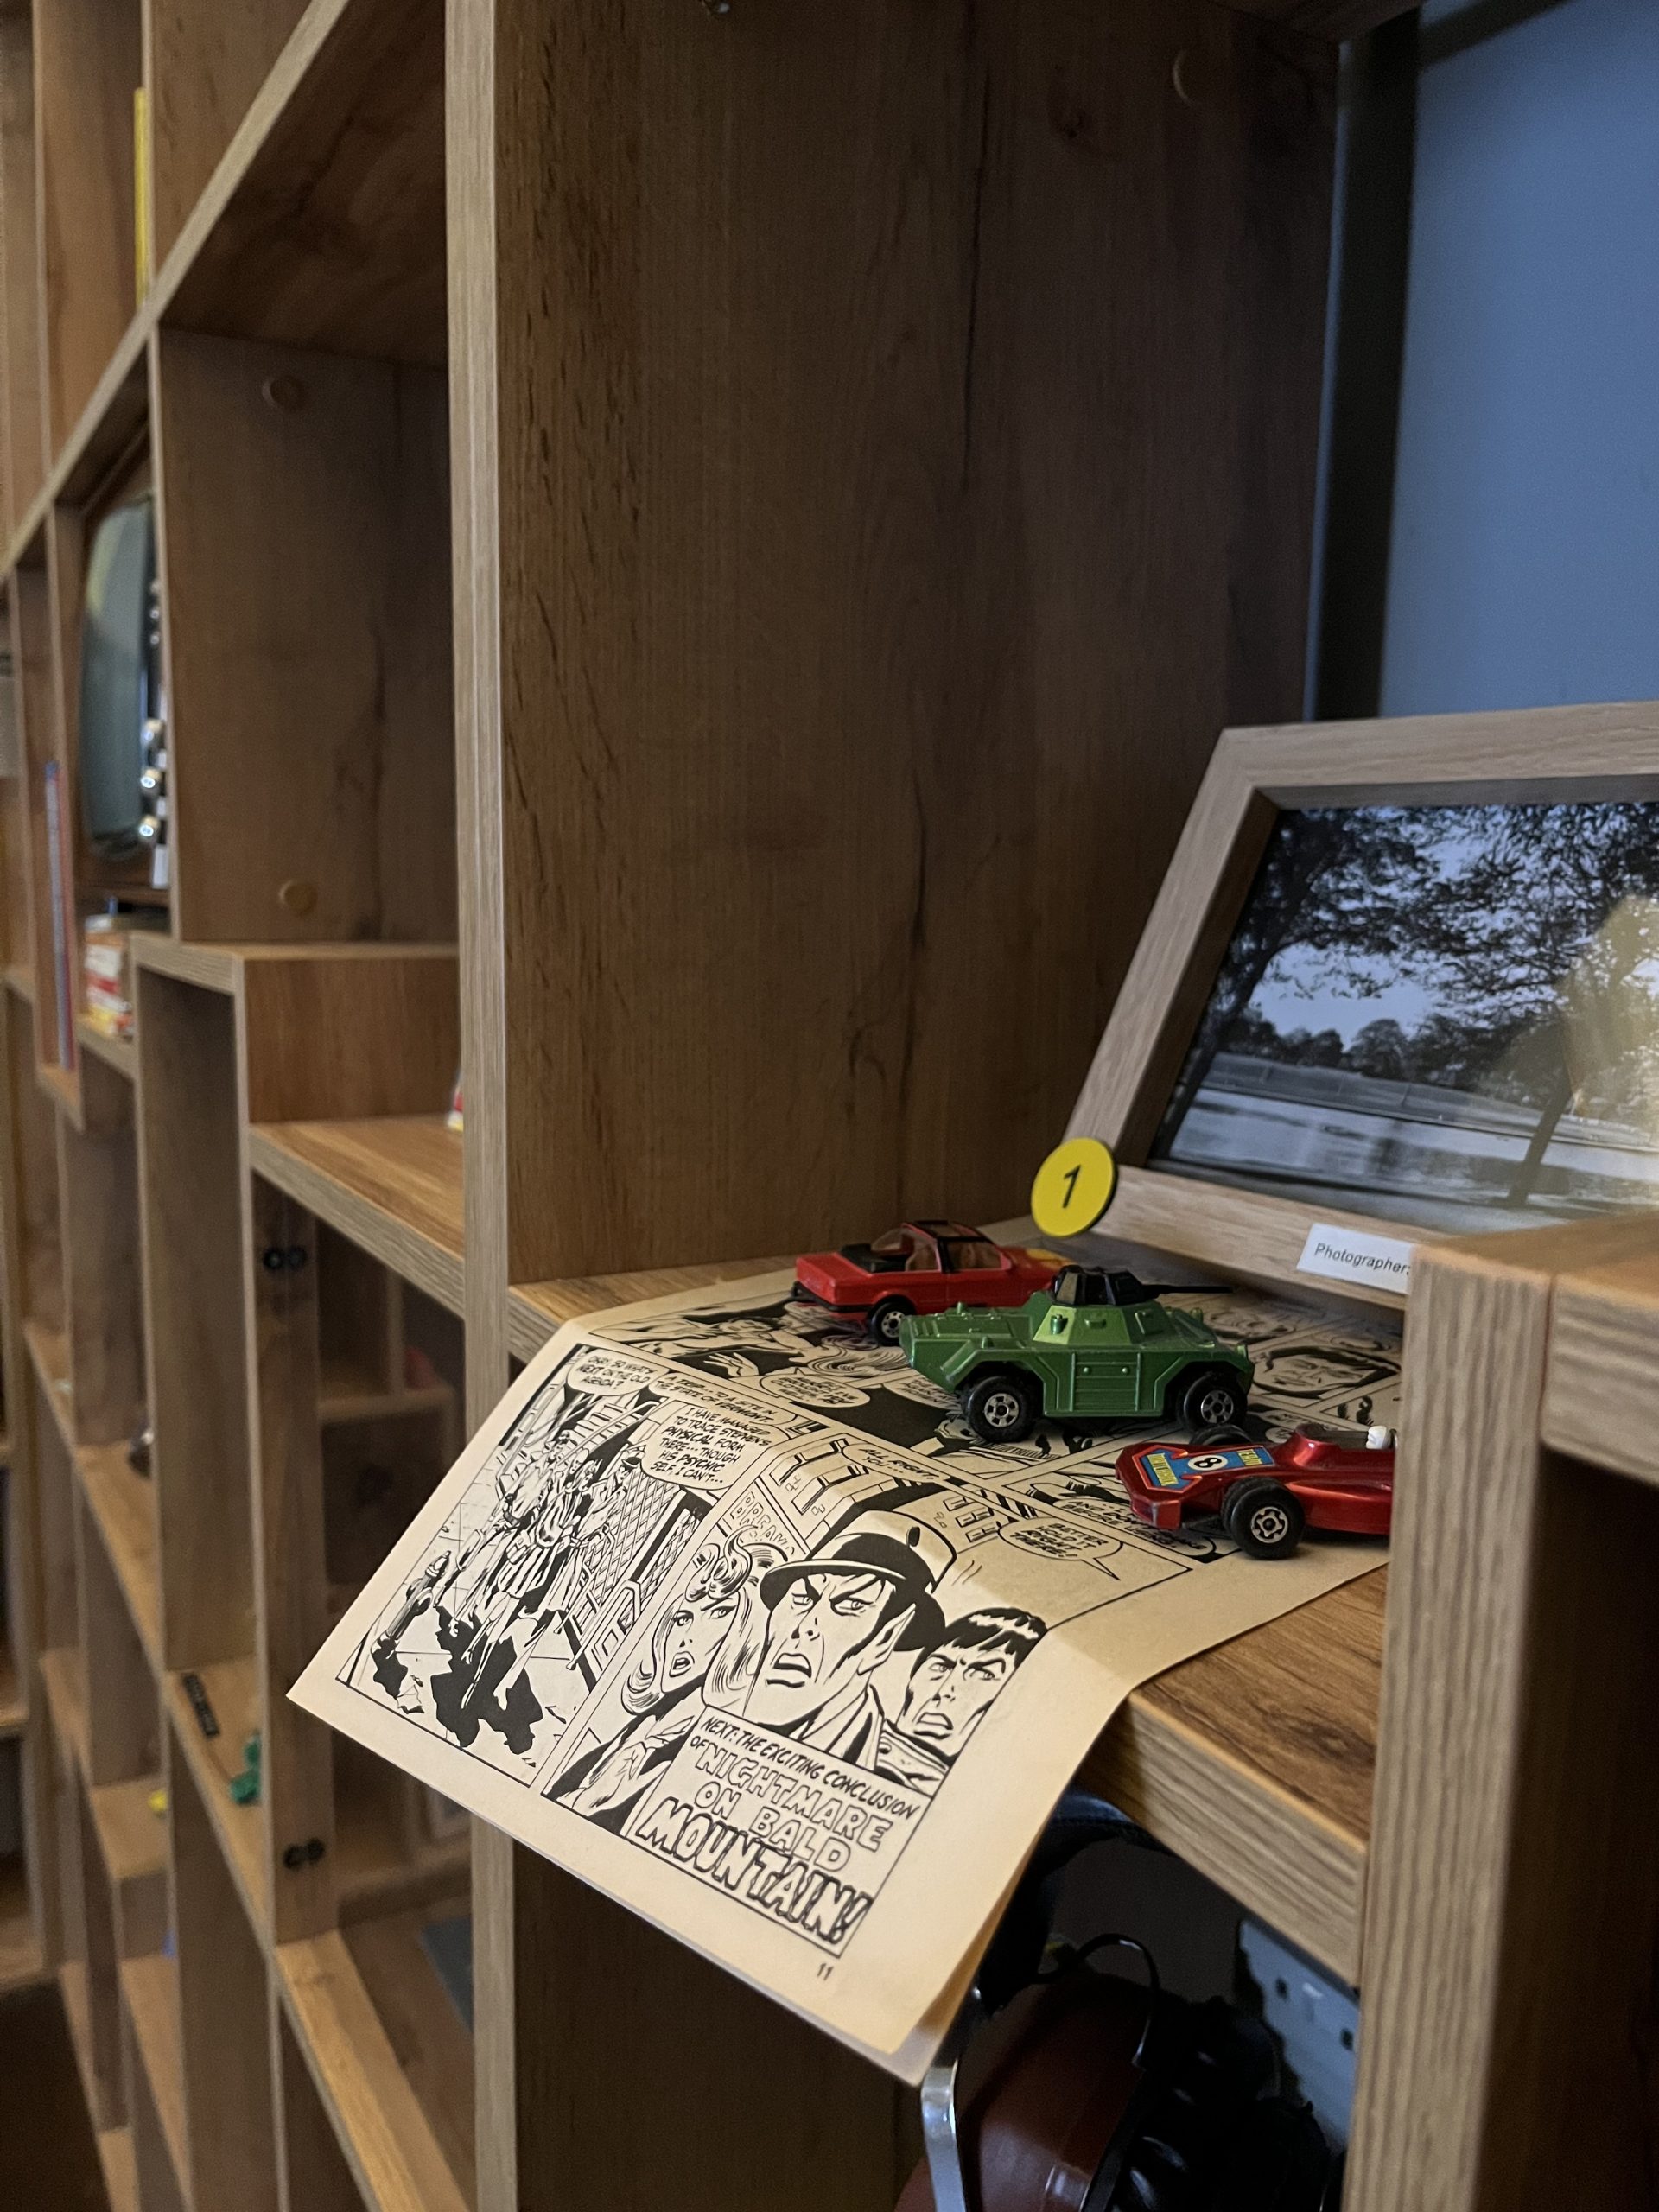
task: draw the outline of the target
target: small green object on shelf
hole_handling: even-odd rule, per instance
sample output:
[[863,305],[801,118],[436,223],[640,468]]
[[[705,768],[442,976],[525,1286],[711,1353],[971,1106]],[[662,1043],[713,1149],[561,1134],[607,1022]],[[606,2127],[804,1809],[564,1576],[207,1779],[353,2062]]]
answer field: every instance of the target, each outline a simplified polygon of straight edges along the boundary
[[249,1736],[244,1746],[244,1766],[242,1770],[229,1779],[228,1789],[232,1801],[239,1805],[255,1805],[259,1802],[261,1785],[261,1739],[257,1731]]

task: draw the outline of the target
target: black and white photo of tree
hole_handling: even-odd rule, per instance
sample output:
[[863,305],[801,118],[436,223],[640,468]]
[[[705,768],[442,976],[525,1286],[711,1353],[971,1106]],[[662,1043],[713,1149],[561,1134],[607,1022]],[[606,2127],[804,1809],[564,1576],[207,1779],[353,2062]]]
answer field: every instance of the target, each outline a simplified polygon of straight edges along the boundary
[[1524,1210],[1560,1217],[1659,1198],[1659,805],[1645,802],[1535,806],[1382,807],[1287,812],[1280,817],[1159,1133],[1153,1163],[1433,1224],[1495,1225]]

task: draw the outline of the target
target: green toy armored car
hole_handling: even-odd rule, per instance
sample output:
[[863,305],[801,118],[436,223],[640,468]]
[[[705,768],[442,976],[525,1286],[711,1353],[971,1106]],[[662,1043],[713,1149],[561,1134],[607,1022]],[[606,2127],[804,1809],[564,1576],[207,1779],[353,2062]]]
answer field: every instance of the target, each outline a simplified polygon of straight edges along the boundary
[[1198,1432],[1235,1424],[1247,1410],[1254,1363],[1242,1350],[1222,1341],[1194,1313],[1166,1305],[1132,1274],[1068,1266],[1051,1286],[1016,1308],[988,1312],[959,1306],[933,1317],[906,1317],[899,1324],[899,1343],[911,1364],[927,1379],[956,1392],[974,1432],[988,1443],[1019,1442],[1039,1419],[1166,1419]]

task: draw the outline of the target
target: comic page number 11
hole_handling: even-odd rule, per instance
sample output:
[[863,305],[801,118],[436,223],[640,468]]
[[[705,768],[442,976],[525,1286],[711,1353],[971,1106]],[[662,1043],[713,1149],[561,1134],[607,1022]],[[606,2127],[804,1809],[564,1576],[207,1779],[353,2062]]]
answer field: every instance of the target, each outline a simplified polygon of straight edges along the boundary
[[1095,1138],[1074,1138],[1062,1144],[1048,1155],[1038,1172],[1032,1188],[1031,1211],[1039,1230],[1050,1237],[1079,1234],[1091,1228],[1107,1211],[1117,1185],[1116,1162],[1109,1147]]

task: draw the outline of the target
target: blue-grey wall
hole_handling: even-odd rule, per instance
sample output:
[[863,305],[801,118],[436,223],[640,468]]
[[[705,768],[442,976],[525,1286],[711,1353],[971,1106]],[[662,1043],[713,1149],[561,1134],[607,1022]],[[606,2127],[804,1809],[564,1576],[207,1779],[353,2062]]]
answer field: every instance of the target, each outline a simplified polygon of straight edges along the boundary
[[[1659,696],[1659,0],[1570,0],[1528,14],[1525,0],[1442,0],[1424,9],[1420,40],[1403,345],[1380,668],[1380,710],[1391,714]],[[1510,18],[1494,35],[1469,35]]]

